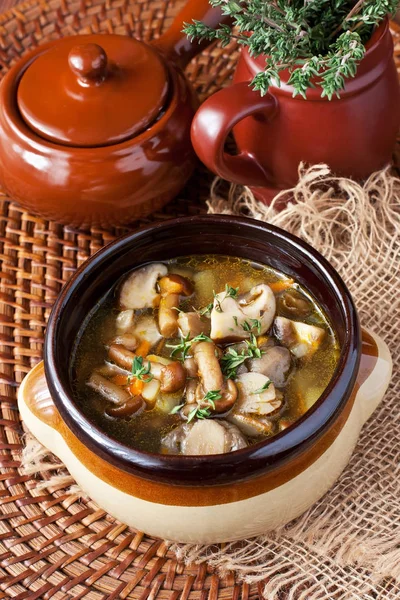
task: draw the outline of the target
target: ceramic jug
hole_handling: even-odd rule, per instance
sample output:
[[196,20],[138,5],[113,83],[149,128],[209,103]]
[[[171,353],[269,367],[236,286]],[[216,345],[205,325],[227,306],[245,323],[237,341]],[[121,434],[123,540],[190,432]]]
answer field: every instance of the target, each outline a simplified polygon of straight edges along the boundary
[[[321,88],[308,89],[306,100],[299,96],[293,97],[293,88],[287,84],[290,74],[284,71],[281,87],[271,86],[264,97],[250,88],[250,81],[265,65],[265,56],[252,58],[246,48],[242,50],[237,67],[233,85],[218,92],[205,101],[193,120],[191,134],[195,150],[201,160],[215,173],[231,182],[250,186],[257,198],[267,203],[281,190],[293,187],[298,179],[298,169],[301,161],[309,164],[326,163],[336,175],[363,180],[374,171],[382,168],[390,162],[400,122],[400,95],[398,78],[393,58],[393,43],[387,19],[376,29],[367,45],[365,56],[360,63],[355,77],[347,80],[339,98],[321,98]],[[238,149],[238,155],[227,154],[224,147],[227,137],[232,129]]]

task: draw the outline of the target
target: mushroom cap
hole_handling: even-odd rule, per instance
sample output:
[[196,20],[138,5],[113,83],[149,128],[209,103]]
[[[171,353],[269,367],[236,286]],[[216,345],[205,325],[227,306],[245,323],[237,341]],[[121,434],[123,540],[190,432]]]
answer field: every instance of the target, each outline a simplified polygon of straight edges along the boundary
[[187,455],[203,455],[220,454],[240,449],[246,447],[247,443],[243,435],[237,427],[220,419],[206,419],[180,425],[163,437],[162,443],[163,447],[175,454],[181,453]]
[[177,294],[187,296],[193,295],[194,288],[192,282],[187,278],[177,274],[169,274],[164,276],[160,279],[159,284],[160,290],[162,294]]
[[164,264],[160,263],[152,263],[130,273],[121,285],[119,293],[119,303],[121,308],[126,309],[135,309],[152,308],[158,305],[159,299],[159,294],[156,289],[156,285],[159,278],[167,274],[168,270]]

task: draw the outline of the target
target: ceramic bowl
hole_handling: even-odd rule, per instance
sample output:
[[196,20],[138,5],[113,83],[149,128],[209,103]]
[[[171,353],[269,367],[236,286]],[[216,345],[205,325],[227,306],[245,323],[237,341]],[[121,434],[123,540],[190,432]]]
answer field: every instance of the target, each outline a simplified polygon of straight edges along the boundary
[[[45,343],[44,360],[27,375],[19,391],[19,406],[24,422],[38,440],[58,456],[85,492],[107,511],[125,523],[154,536],[184,542],[207,543],[234,540],[262,533],[281,525],[298,516],[315,502],[331,487],[346,465],[356,444],[362,426],[382,399],[391,375],[391,359],[387,346],[377,335],[361,330],[353,301],[348,290],[334,268],[319,254],[304,242],[278,228],[249,219],[227,216],[204,216],[178,219],[150,226],[117,240],[97,253],[80,268],[64,288],[56,302],[49,320]],[[321,397],[303,417],[278,435],[255,445],[229,454],[206,456],[171,456],[152,454],[130,448],[112,439],[87,419],[74,400],[71,387],[69,361],[76,336],[85,318],[121,275],[148,261],[166,260],[174,257],[207,253],[233,255],[268,264],[295,278],[313,294],[334,324],[341,347],[340,359],[332,380]]]

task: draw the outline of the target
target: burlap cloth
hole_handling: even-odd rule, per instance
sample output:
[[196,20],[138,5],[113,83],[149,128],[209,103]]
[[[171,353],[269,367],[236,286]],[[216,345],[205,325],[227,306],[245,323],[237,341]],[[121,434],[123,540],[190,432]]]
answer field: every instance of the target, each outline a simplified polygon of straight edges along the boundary
[[[382,404],[364,428],[354,455],[337,484],[316,504],[302,516],[281,529],[260,537],[218,547],[177,544],[170,546],[178,558],[188,563],[207,560],[209,564],[223,571],[234,570],[239,577],[250,583],[266,581],[263,593],[268,600],[400,600],[400,408],[398,403],[400,392],[400,181],[393,172],[386,170],[373,174],[363,186],[350,180],[334,178],[323,164],[301,172],[300,182],[292,192],[293,201],[284,212],[276,213],[273,206],[266,207],[258,203],[247,189],[234,186],[222,192],[219,181],[214,182],[209,203],[209,213],[245,214],[277,225],[301,237],[327,257],[343,277],[355,299],[362,323],[383,337],[390,346],[394,362],[394,373],[390,388]],[[55,475],[46,481],[40,480],[37,486],[50,487],[57,483],[71,483],[73,493],[77,492],[76,486],[57,460],[49,459],[48,452],[29,436],[23,459],[28,474],[54,469]]]

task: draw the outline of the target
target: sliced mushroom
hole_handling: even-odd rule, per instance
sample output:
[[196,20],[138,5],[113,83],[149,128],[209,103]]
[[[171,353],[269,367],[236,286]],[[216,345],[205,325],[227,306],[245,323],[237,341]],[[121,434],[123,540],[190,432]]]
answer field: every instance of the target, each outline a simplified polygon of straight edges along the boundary
[[181,448],[182,453],[186,455],[205,455],[220,454],[229,451],[227,438],[225,428],[215,420],[209,419],[196,421],[189,431],[182,443]]
[[176,336],[178,332],[178,309],[181,295],[186,296],[190,296],[193,292],[193,285],[188,279],[176,274],[171,274],[165,276],[160,279],[159,285],[161,293],[161,298],[159,310],[159,328],[163,337],[168,338]]
[[247,317],[251,319],[258,319],[261,323],[261,327],[258,333],[263,334],[269,329],[272,324],[276,310],[276,302],[274,293],[267,284],[258,284],[251,289],[248,293],[240,297],[238,301],[242,310]]
[[135,335],[134,335],[130,333],[124,333],[122,334],[117,336],[112,339],[111,343],[113,344],[122,345],[129,350],[132,351],[136,349],[138,345],[138,341]]
[[156,285],[159,278],[165,276],[168,271],[167,267],[161,263],[152,263],[134,271],[126,278],[121,286],[119,294],[119,302],[122,309],[135,309],[153,308],[158,305],[160,295],[156,289]]
[[303,318],[309,315],[312,311],[312,303],[302,294],[295,289],[291,289],[285,292],[278,298],[278,304],[279,312],[287,317],[298,318]]
[[275,319],[274,327],[276,336],[283,345],[289,348],[293,355],[298,358],[305,357],[311,357],[319,347],[325,335],[325,330],[319,327],[295,321],[280,316]]
[[234,424],[245,436],[256,437],[261,435],[268,436],[272,434],[274,430],[274,423],[267,417],[259,417],[247,414],[235,413],[230,413],[227,418],[227,420]]
[[270,379],[260,373],[254,373],[250,372],[240,375],[237,379],[237,384],[239,392],[239,396],[235,408],[235,413],[246,413],[261,415],[266,415],[274,412],[279,409],[282,404],[282,400],[277,397],[275,387]]
[[211,323],[209,319],[202,317],[196,312],[180,312],[177,320],[179,329],[183,337],[189,336],[192,338],[197,336],[203,333],[204,334],[209,335],[211,327]]
[[131,397],[129,393],[124,389],[117,385],[111,382],[107,379],[94,371],[87,382],[88,386],[100,394],[106,399],[115,404],[121,405],[128,401]]
[[233,342],[245,339],[249,337],[250,333],[245,331],[243,327],[246,317],[240,308],[236,300],[230,297],[226,297],[226,292],[221,292],[215,296],[213,308],[211,312],[211,330],[210,335],[211,339],[218,343],[226,343]]
[[133,327],[135,318],[134,313],[135,312],[131,309],[120,311],[116,318],[116,328],[119,333],[124,333],[128,331]]
[[137,324],[133,330],[133,334],[141,340],[145,340],[151,345],[150,347],[154,346],[162,337],[158,328],[158,326],[153,316],[147,315],[142,315],[138,320]]
[[144,408],[145,404],[141,396],[136,396],[128,398],[124,403],[117,406],[112,406],[107,408],[106,411],[108,415],[113,417],[120,418],[125,418],[136,414]]
[[246,322],[252,326],[255,321],[257,321],[257,327],[253,327],[253,333],[262,334],[266,332],[270,327],[274,319],[276,308],[275,296],[269,286],[265,284],[258,284],[251,289],[248,293],[236,299],[228,296],[225,291],[220,293],[215,296],[213,308],[211,314],[211,332],[210,337],[215,341],[226,342],[249,338],[251,332],[243,328]]
[[271,380],[276,387],[282,387],[286,384],[287,378],[291,365],[291,356],[289,351],[286,347],[278,346],[270,346],[265,348],[261,348],[264,352],[260,358],[249,359],[246,363],[250,371],[263,374],[264,375]]
[[162,441],[162,447],[172,453],[190,455],[204,455],[219,454],[236,450],[246,447],[247,444],[241,432],[233,425],[224,421],[211,419],[207,419],[181,425],[165,436]]

